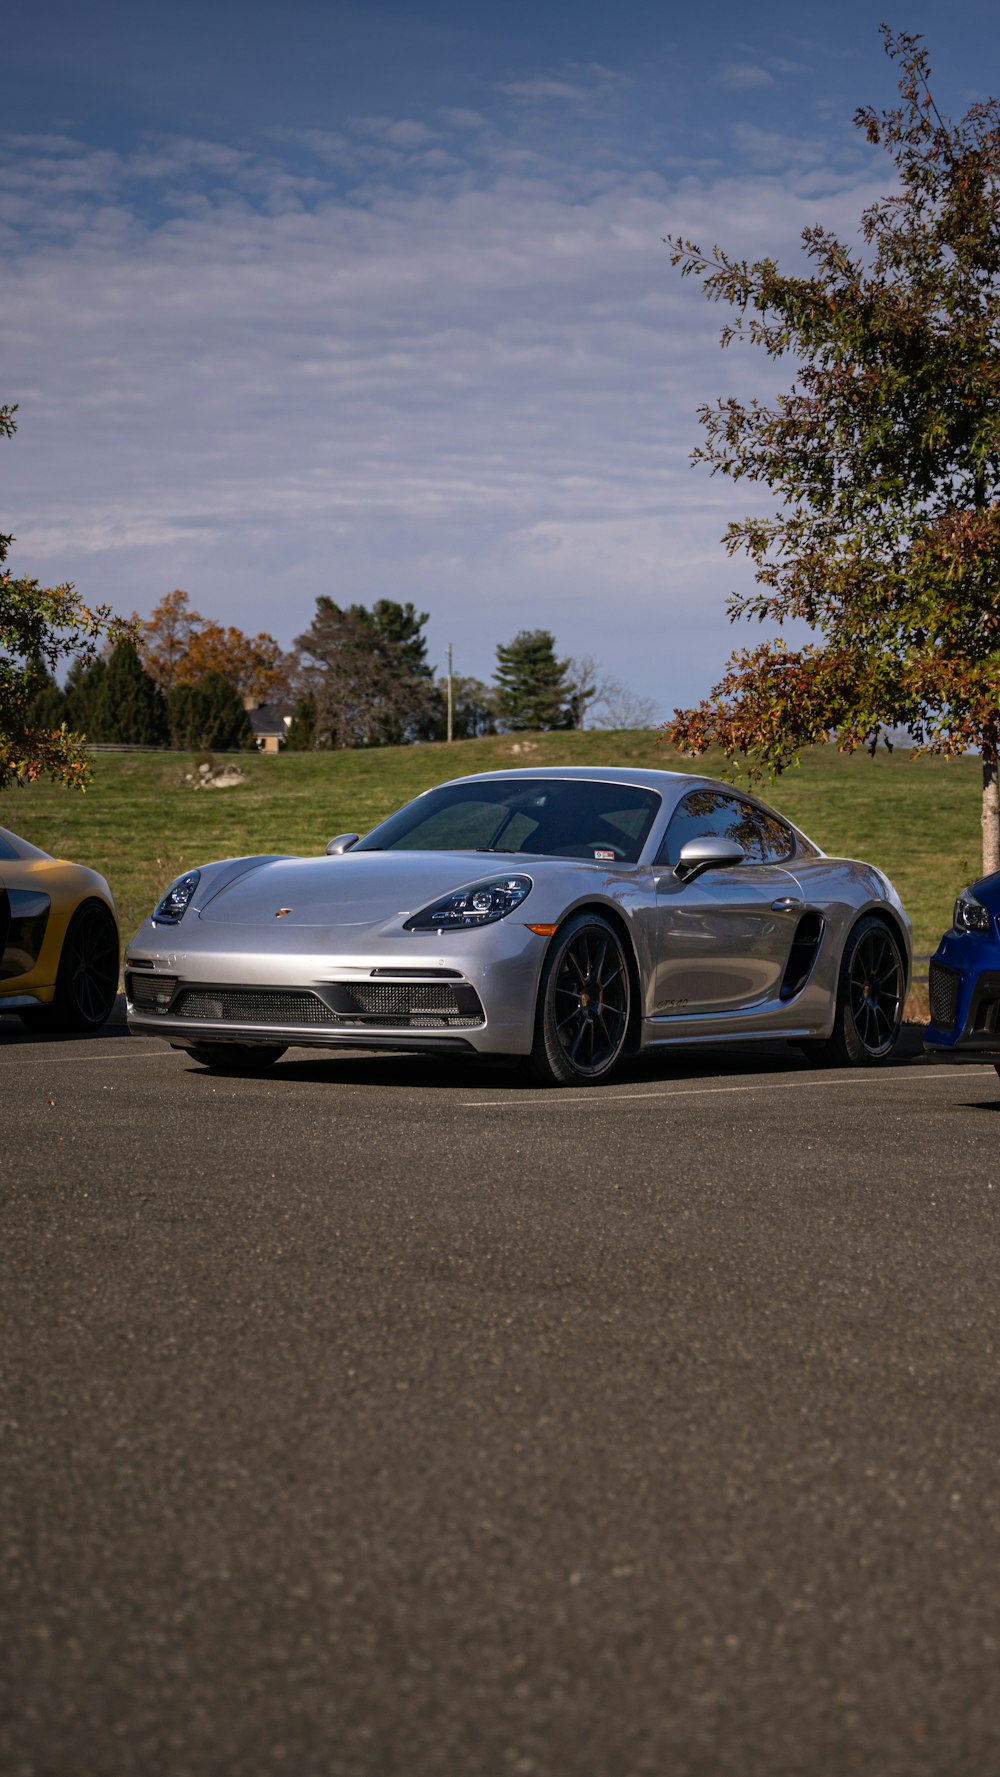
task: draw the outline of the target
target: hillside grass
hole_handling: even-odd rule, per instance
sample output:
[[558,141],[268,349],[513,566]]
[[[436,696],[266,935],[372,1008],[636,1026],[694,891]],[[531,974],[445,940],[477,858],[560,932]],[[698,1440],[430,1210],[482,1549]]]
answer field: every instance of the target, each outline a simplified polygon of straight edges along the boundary
[[[91,864],[107,877],[116,896],[124,935],[135,929],[168,883],[184,869],[221,857],[262,852],[320,853],[329,837],[344,831],[364,832],[407,799],[449,777],[518,765],[634,765],[722,774],[722,759],[696,763],[672,753],[651,730],[615,733],[571,732],[353,752],[240,756],[247,784],[223,791],[195,790],[187,779],[195,757],[179,754],[95,754],[92,785],[83,796],[44,783],[0,794],[0,822],[56,856]],[[914,922],[915,951],[930,952],[950,919],[952,899],[963,884],[980,874],[980,771],[978,758],[910,760],[905,753],[844,757],[831,748],[816,748],[766,792],[765,796],[830,854],[865,858],[883,868],[895,883]]]

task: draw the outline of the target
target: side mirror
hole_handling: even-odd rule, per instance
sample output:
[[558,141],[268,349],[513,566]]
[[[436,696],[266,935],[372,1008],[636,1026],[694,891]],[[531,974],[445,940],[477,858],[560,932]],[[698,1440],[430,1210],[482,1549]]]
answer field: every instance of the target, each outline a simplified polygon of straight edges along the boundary
[[357,842],[360,836],[356,833],[340,835],[330,840],[325,849],[327,855],[341,855],[349,851]]
[[736,842],[717,835],[705,835],[692,838],[682,846],[674,874],[682,881],[690,882],[709,869],[733,867],[746,861],[746,850]]

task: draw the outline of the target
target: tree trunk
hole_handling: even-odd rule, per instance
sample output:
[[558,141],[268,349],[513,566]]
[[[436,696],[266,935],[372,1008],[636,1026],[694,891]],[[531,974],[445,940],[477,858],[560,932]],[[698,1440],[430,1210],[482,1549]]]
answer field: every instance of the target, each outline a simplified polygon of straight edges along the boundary
[[981,753],[983,790],[982,797],[982,824],[983,868],[984,876],[1000,870],[1000,790],[998,786],[998,767],[996,746],[984,743]]

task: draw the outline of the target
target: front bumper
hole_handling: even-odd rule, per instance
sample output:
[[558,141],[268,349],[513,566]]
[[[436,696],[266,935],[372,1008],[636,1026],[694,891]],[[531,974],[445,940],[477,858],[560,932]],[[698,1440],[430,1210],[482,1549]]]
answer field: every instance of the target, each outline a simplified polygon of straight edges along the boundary
[[[546,945],[523,925],[502,921],[478,932],[416,938],[408,934],[383,940],[368,953],[315,954],[301,951],[301,933],[268,934],[268,951],[259,950],[252,929],[229,930],[225,950],[217,946],[218,927],[169,932],[147,921],[129,944],[124,966],[129,1028],[180,1046],[218,1042],[337,1048],[397,1049],[492,1054],[525,1054],[531,1050],[537,985]],[[186,949],[165,947],[183,936]]]
[[1000,1062],[1000,942],[991,934],[950,932],[946,933],[929,964],[929,992],[931,1020],[924,1034],[924,1050],[942,1059]]

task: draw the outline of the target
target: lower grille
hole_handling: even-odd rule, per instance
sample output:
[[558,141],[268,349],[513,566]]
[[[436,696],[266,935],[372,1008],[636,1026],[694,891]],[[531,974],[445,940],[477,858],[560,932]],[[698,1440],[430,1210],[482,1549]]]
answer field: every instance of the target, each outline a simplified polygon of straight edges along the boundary
[[361,1013],[407,1018],[417,1013],[435,1013],[446,1016],[459,1016],[460,1010],[454,987],[448,982],[414,983],[407,982],[395,984],[351,983],[347,990]]
[[957,973],[932,961],[929,966],[929,1003],[931,1023],[940,1030],[949,1031],[954,1028],[956,1018],[958,993],[960,977]]
[[181,991],[171,1012],[181,1019],[263,1026],[322,1026],[344,1028],[398,1028],[431,1029],[474,1028],[485,1024],[485,1015],[475,990],[461,981],[457,988],[446,982],[426,982],[329,984],[322,992],[239,988],[189,988]]
[[150,973],[129,972],[126,976],[126,995],[138,1009],[155,1012],[166,1012],[177,984],[176,978]]
[[308,992],[233,990],[187,990],[180,997],[173,1011],[178,1017],[211,1021],[269,1025],[337,1025],[340,1021],[338,1017],[316,994]]

